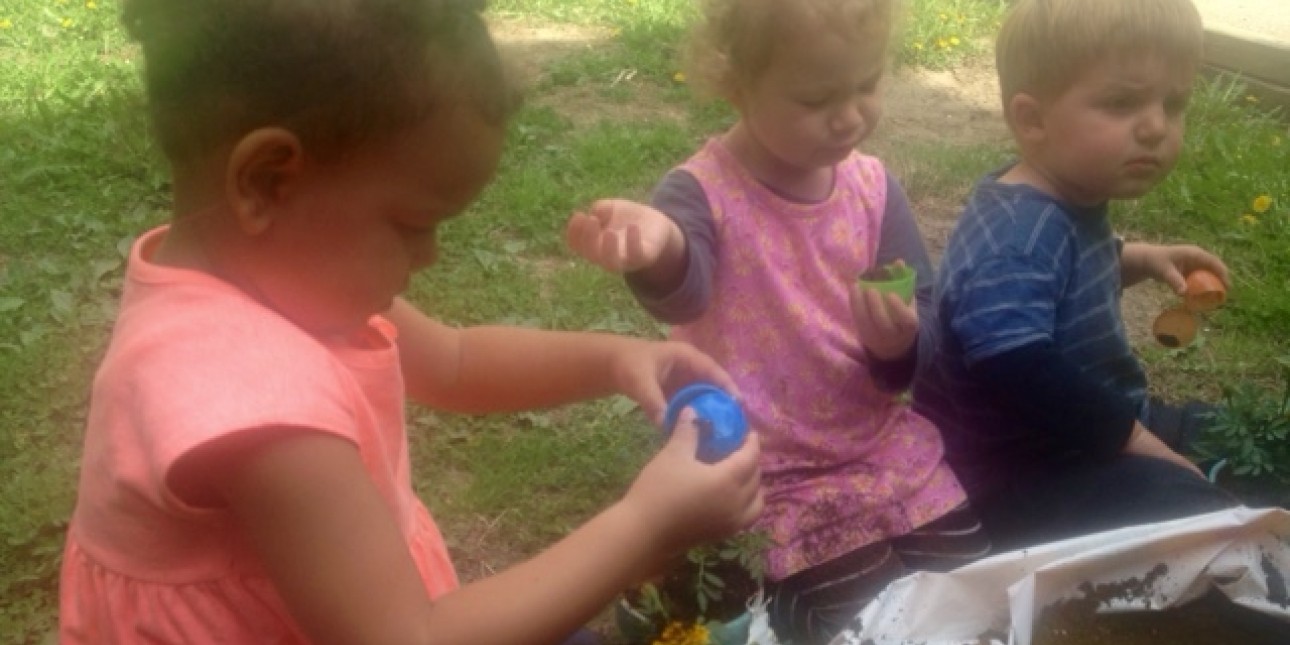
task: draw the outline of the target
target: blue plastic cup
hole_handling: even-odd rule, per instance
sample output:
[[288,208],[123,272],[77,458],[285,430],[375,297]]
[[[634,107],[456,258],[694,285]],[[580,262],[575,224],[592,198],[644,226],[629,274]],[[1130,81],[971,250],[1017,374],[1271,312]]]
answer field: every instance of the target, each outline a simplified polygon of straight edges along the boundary
[[706,463],[716,463],[739,448],[743,443],[747,433],[747,422],[739,403],[721,388],[710,383],[700,382],[686,386],[673,395],[666,410],[663,427],[666,435],[670,435],[678,419],[681,410],[688,407],[694,410],[700,433],[697,458]]

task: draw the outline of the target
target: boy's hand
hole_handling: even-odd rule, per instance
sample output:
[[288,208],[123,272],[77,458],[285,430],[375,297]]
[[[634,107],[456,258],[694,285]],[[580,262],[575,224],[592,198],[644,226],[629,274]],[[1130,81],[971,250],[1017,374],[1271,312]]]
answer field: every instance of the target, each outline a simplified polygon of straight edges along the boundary
[[907,354],[917,338],[919,322],[916,308],[904,302],[899,295],[891,293],[881,293],[872,288],[863,288],[853,283],[850,288],[850,304],[853,317],[861,342],[870,354],[879,359],[888,361],[900,359]]
[[668,341],[633,340],[615,357],[612,372],[616,389],[637,402],[656,426],[662,422],[666,408],[668,394],[696,381],[707,381],[722,388],[737,399],[739,395],[737,386],[727,372],[710,357],[687,343]]
[[667,556],[696,544],[718,540],[749,526],[760,514],[764,504],[758,463],[760,451],[757,433],[750,433],[741,447],[719,462],[707,464],[697,460],[696,453],[699,436],[692,411],[684,410],[667,444],[643,469],[623,499],[624,504],[632,507],[650,528],[657,529],[662,555]]
[[1201,478],[1205,478],[1205,476],[1196,465],[1184,456],[1177,453],[1171,449],[1145,427],[1141,423],[1135,422],[1133,431],[1123,450],[1126,453],[1156,458],[1171,462],[1181,466],[1191,471]]
[[1186,275],[1198,269],[1206,269],[1220,278],[1226,287],[1230,287],[1228,269],[1218,257],[1200,247],[1192,245],[1159,245],[1140,243],[1127,243],[1122,252],[1122,271],[1124,285],[1128,286],[1145,278],[1152,278],[1167,285],[1180,296],[1186,291]]
[[566,225],[566,241],[576,253],[606,270],[615,273],[631,272],[651,267],[665,256],[680,257],[684,250],[684,237],[678,226],[666,215],[647,205],[620,199],[607,199],[594,202],[589,213],[575,212]]

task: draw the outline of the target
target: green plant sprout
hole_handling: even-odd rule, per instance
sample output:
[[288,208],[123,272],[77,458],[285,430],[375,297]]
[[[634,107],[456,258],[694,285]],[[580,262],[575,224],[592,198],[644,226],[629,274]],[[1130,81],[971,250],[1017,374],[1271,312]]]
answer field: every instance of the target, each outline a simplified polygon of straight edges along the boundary
[[1212,423],[1196,443],[1196,453],[1205,458],[1227,460],[1227,466],[1238,476],[1258,478],[1270,478],[1282,484],[1290,485],[1290,414],[1290,356],[1284,356],[1276,360],[1280,367],[1282,390],[1279,397],[1262,387],[1248,382],[1224,387],[1224,405],[1209,416]]

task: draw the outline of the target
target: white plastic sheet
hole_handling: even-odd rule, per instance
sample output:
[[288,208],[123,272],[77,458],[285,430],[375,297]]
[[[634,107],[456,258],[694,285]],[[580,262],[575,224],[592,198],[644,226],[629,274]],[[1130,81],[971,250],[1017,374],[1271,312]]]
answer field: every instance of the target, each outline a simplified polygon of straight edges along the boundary
[[1286,584],[1290,577],[1290,513],[1282,509],[1250,509],[1242,507],[1174,521],[1125,528],[993,556],[949,573],[916,573],[894,582],[859,613],[860,631],[847,631],[835,638],[831,645],[893,645],[913,642],[930,645],[961,645],[983,643],[1030,645],[1032,629],[1042,610],[1057,600],[1082,597],[1081,585],[1119,584],[1128,580],[1149,581],[1140,598],[1119,601],[1099,611],[1140,611],[1170,608],[1196,598],[1215,586],[1237,604],[1290,622]]

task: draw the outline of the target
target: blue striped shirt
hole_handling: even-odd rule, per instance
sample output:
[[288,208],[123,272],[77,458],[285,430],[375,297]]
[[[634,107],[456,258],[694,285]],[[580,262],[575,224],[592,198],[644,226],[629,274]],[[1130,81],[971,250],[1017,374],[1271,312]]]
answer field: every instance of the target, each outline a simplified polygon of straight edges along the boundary
[[1000,184],[995,172],[979,182],[947,245],[935,287],[932,312],[922,318],[932,347],[915,386],[915,408],[933,420],[944,433],[948,459],[969,488],[980,490],[1007,476],[1009,469],[1042,459],[1044,428],[1026,427],[1019,416],[1001,408],[991,385],[972,378],[968,370],[982,361],[1028,346],[1049,343],[1090,381],[1127,397],[1141,410],[1146,396],[1146,377],[1127,340],[1120,312],[1120,245],[1108,222],[1106,205],[1082,209],[1057,200],[1029,186]]

